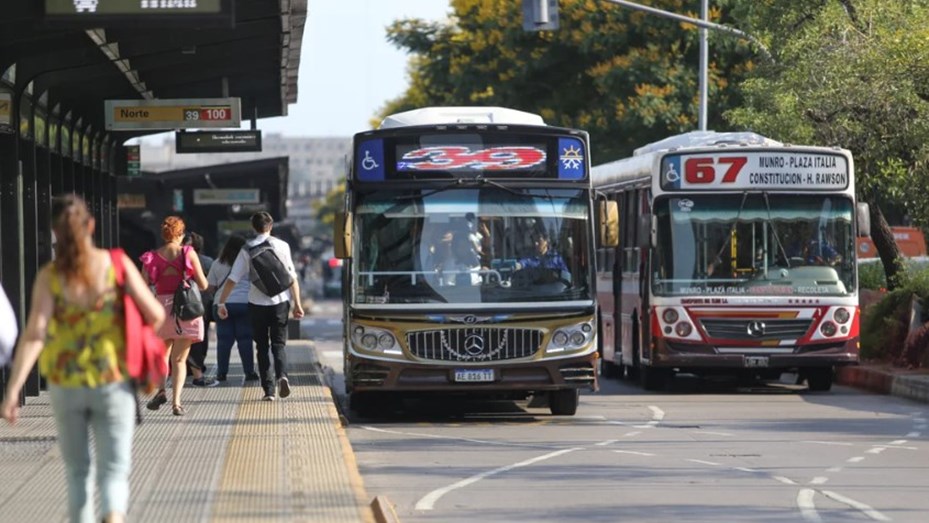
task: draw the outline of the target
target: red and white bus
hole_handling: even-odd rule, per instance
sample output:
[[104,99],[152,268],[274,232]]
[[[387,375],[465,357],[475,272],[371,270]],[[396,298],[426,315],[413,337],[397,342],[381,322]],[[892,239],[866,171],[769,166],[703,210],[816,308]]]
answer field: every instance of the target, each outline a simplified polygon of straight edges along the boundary
[[753,133],[720,133],[699,131],[671,137],[636,150],[634,156],[592,168],[592,186],[620,206],[620,246],[598,249],[598,278],[599,324],[603,374],[635,376],[648,391],[660,388],[676,373],[744,375],[775,379],[785,372],[795,372],[813,390],[830,390],[836,366],[858,363],[860,314],[857,287],[856,237],[869,235],[867,204],[856,204],[852,155],[845,149],[782,144]]

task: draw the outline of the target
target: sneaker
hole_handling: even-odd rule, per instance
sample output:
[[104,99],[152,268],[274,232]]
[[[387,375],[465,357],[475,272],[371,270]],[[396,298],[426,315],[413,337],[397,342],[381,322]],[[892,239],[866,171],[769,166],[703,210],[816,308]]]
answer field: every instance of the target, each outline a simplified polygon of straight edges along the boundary
[[279,394],[281,398],[285,398],[289,396],[291,392],[288,378],[285,376],[279,379],[278,384],[279,390]]
[[252,382],[259,381],[259,377],[257,373],[254,372],[246,374],[244,382]]
[[223,382],[227,381],[227,375],[225,374],[217,374],[216,377],[216,381],[219,382]]
[[150,410],[157,410],[161,408],[161,406],[168,402],[168,395],[162,390],[157,393],[154,398],[150,399],[144,406]]
[[192,383],[193,386],[202,387],[213,387],[218,386],[219,382],[213,378],[204,376],[205,377],[198,378],[193,380]]
[[275,397],[273,393],[265,393],[264,397],[263,395],[262,401],[266,401],[270,402],[275,401]]

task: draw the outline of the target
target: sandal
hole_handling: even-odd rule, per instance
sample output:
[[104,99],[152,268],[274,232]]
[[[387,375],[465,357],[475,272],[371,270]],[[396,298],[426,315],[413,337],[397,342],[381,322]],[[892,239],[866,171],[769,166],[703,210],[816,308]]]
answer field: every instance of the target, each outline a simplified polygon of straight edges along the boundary
[[182,416],[186,414],[186,410],[183,406],[179,405],[174,405],[173,408],[173,414],[176,416]]
[[158,410],[161,406],[167,402],[166,394],[164,390],[160,390],[152,399],[148,401],[146,405],[147,409],[154,411]]

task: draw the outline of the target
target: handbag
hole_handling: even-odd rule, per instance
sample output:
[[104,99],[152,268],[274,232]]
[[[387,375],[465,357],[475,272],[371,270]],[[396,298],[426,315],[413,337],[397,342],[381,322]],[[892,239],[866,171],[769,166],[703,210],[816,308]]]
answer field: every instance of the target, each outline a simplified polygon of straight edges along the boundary
[[186,258],[187,250],[185,247],[182,251],[182,279],[174,293],[172,313],[175,317],[176,331],[179,335],[183,332],[179,321],[189,321],[203,316],[205,311],[203,300],[200,289],[187,278],[184,274],[186,271]]
[[168,368],[165,354],[166,348],[164,342],[155,332],[151,325],[146,324],[132,296],[126,291],[125,282],[125,268],[123,264],[124,251],[118,248],[109,250],[116,277],[116,281],[122,295],[126,338],[126,361],[127,371],[132,381],[146,393],[151,393],[162,386],[168,372]]

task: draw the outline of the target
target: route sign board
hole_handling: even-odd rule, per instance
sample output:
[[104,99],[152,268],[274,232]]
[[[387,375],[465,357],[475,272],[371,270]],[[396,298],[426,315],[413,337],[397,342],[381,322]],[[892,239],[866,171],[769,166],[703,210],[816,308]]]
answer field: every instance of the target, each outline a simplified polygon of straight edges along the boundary
[[138,176],[141,174],[140,163],[140,145],[126,145],[127,163],[127,176]]
[[176,153],[212,153],[235,152],[260,152],[262,147],[260,130],[240,130],[238,131],[219,131],[181,132],[175,133],[176,143]]
[[44,18],[46,22],[54,23],[61,22],[92,27],[109,24],[122,24],[139,25],[148,22],[166,23],[164,22],[207,24],[207,25],[232,23],[234,5],[232,0],[44,0]]
[[105,124],[107,130],[175,129],[222,128],[239,127],[241,124],[241,106],[239,98],[216,98],[212,99],[124,100],[105,100]]

